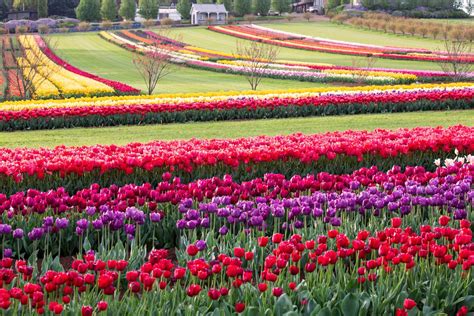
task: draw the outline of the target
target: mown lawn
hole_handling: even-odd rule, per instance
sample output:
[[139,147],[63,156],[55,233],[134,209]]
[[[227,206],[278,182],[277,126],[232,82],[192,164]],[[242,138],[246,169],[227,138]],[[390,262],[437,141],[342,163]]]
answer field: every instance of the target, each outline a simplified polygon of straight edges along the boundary
[[[246,41],[232,36],[210,31],[205,27],[195,27],[191,28],[175,28],[170,31],[177,39],[195,46],[231,53],[235,51],[237,41]],[[344,55],[324,53],[288,48],[279,48],[278,59],[330,64],[348,66],[358,65],[367,66],[366,58]],[[262,24],[265,26],[282,29],[288,31],[308,34],[314,32],[316,35],[319,28],[333,29],[324,34],[329,38],[340,39],[338,34],[350,27],[341,26],[327,22],[319,22],[283,23]],[[400,60],[378,59],[374,67],[381,67],[403,69],[436,70],[440,70],[439,64],[432,62],[408,61]],[[360,36],[353,39],[354,42],[359,42],[355,39],[366,37],[364,42],[379,44],[378,39],[372,38],[372,36],[381,37],[375,32],[369,32],[363,36]],[[380,34],[385,40],[385,43],[392,43],[386,45],[395,45],[390,35]],[[413,39],[414,41],[423,43],[425,41]],[[358,29],[352,29],[354,33],[358,33]],[[299,32],[299,30],[306,30],[306,32]]]
[[[144,90],[145,86],[144,81],[132,62],[133,54],[101,38],[95,33],[78,33],[70,34],[52,35],[52,44],[56,53],[61,57],[80,69],[99,75],[106,78],[123,82]],[[191,69],[184,67],[176,67],[176,71],[164,78],[159,82],[155,93],[206,92],[210,91],[249,90],[250,86],[243,76]],[[288,80],[264,79],[259,89],[280,89],[314,87],[324,86],[321,84]]]
[[317,22],[274,23],[262,24],[263,26],[279,30],[307,35],[317,37],[328,38],[336,40],[347,41],[366,44],[406,47],[424,48],[434,50],[443,48],[443,41],[417,37],[408,35],[402,35],[369,30],[361,28],[338,24],[326,21],[319,21]]
[[262,135],[282,135],[300,132],[307,134],[350,129],[359,130],[372,130],[378,128],[394,129],[401,127],[434,126],[448,126],[460,124],[474,126],[474,109],[465,111],[433,112],[425,112],[340,116],[302,118],[220,122],[194,123],[162,125],[136,126],[128,126],[101,128],[88,128],[0,133],[0,147],[51,147],[61,145],[65,145],[124,144],[131,142],[145,142],[158,139],[165,140],[199,138],[231,138]]

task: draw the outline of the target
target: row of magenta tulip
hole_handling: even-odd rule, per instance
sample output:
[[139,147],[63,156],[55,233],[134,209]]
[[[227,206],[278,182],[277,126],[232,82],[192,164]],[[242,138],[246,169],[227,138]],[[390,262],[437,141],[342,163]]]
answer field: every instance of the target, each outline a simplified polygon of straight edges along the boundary
[[89,127],[123,125],[144,124],[180,123],[192,121],[207,121],[297,117],[377,113],[422,111],[456,109],[474,109],[474,90],[470,85],[457,87],[446,86],[447,89],[437,89],[427,88],[387,91],[374,91],[355,93],[348,93],[316,95],[284,95],[272,94],[267,97],[249,98],[230,98],[211,100],[199,100],[192,102],[178,99],[174,102],[157,102],[117,104],[99,104],[92,102],[76,106],[43,106],[39,105],[23,106],[17,109],[6,106],[0,110],[0,131],[48,129],[75,127]]
[[141,91],[128,85],[117,81],[106,79],[82,70],[75,67],[70,64],[58,56],[50,49],[41,36],[37,35],[36,34],[35,39],[44,54],[50,59],[57,64],[69,71],[76,74],[105,84],[113,88],[117,93],[121,95],[140,94]]
[[70,268],[65,271],[60,264],[43,261],[40,272],[35,261],[14,260],[8,251],[0,262],[0,307],[6,315],[46,313],[89,316],[104,311],[116,315],[131,315],[141,311],[157,314],[165,313],[176,314],[214,315],[223,311],[227,314],[262,315],[266,314],[281,315],[402,315],[425,312],[464,316],[474,308],[471,294],[474,289],[474,283],[471,276],[474,259],[471,223],[467,220],[453,221],[448,215],[437,218],[427,217],[434,223],[416,226],[405,225],[403,218],[393,217],[390,223],[371,229],[353,228],[329,229],[317,235],[288,234],[276,233],[268,235],[248,236],[243,232],[231,243],[227,240],[218,241],[201,239],[186,243],[172,255],[165,249],[154,249],[147,256],[136,248],[127,259],[121,251],[95,253],[90,250],[73,261]]
[[229,25],[225,26],[208,26],[210,30],[239,38],[271,44],[284,47],[338,54],[361,56],[370,56],[382,58],[408,60],[429,61],[437,62],[458,60],[462,62],[470,63],[474,63],[474,55],[471,53],[462,54],[459,56],[451,56],[446,52],[441,52],[431,51],[424,49],[393,47],[381,46],[338,41],[320,38],[315,38],[308,36],[281,31],[256,25]]
[[473,181],[474,163],[463,164],[459,162],[449,167],[440,167],[433,173],[424,171],[422,167],[408,168],[403,174],[397,166],[387,173],[376,172],[375,168],[359,170],[352,175],[339,176],[322,173],[316,176],[296,177],[286,181],[282,175],[272,175],[240,184],[233,182],[230,178],[202,180],[188,184],[181,184],[178,179],[168,182],[162,182],[154,189],[150,184],[103,188],[96,185],[70,195],[62,188],[45,192],[30,190],[26,193],[20,192],[9,197],[0,196],[1,217],[0,232],[3,248],[14,248],[16,253],[30,255],[41,249],[45,256],[62,254],[73,255],[87,243],[95,249],[99,247],[112,248],[119,242],[123,243],[134,239],[139,246],[161,245],[176,246],[178,236],[185,236],[189,240],[198,235],[218,236],[235,235],[242,231],[266,231],[281,232],[300,231],[318,233],[327,227],[351,226],[355,224],[358,228],[375,226],[395,216],[407,216],[406,224],[421,225],[427,217],[450,213],[456,221],[467,218],[471,212],[474,199]]
[[410,129],[363,131],[348,131],[309,135],[298,134],[271,137],[265,136],[246,138],[221,140],[217,139],[207,140],[156,141],[144,144],[134,143],[122,146],[110,145],[99,145],[84,147],[29,148],[3,149],[0,153],[0,192],[9,194],[31,188],[45,190],[55,187],[64,186],[68,189],[80,189],[97,182],[102,185],[151,182],[155,183],[161,179],[163,173],[169,172],[187,182],[198,179],[229,174],[239,181],[260,177],[269,172],[280,173],[289,176],[296,174],[303,175],[320,171],[327,171],[333,173],[348,173],[362,167],[376,166],[386,171],[394,165],[406,166],[415,165],[433,168],[433,161],[438,158],[444,159],[456,149],[463,154],[474,153],[474,127],[454,126],[446,128],[439,127],[435,128],[422,127]]
[[[277,79],[290,79],[314,82],[342,82],[361,83],[377,85],[382,85],[400,83],[446,81],[452,80],[450,75],[439,71],[419,71],[388,69],[352,67],[344,67],[306,63],[294,61],[277,61],[267,63],[266,68],[261,71],[261,76]],[[247,74],[250,70],[247,57],[196,47],[173,41],[158,35],[150,31],[122,31],[114,33],[101,32],[100,35],[105,39],[128,50],[144,53],[157,53],[169,55],[172,61],[195,68],[219,72],[239,74]],[[470,80],[472,76],[468,75],[465,79]]]

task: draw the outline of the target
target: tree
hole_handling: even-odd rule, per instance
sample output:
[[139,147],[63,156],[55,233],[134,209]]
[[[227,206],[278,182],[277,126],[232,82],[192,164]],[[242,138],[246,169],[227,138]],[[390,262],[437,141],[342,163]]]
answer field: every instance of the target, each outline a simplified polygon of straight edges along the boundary
[[45,18],[48,17],[48,0],[38,0],[37,5],[38,16],[41,18]]
[[453,36],[453,40],[447,37],[444,40],[444,50],[446,59],[440,62],[441,69],[455,81],[460,81],[464,79],[472,70],[473,66],[468,58],[468,56],[472,54],[472,42],[465,38],[456,36]]
[[277,46],[272,45],[268,45],[264,43],[254,41],[248,42],[250,43],[237,42],[235,55],[234,58],[239,59],[245,58],[240,65],[244,76],[249,83],[252,90],[256,90],[265,75],[266,70],[270,68],[272,63],[276,60],[279,50]]
[[268,13],[270,9],[271,5],[271,0],[254,0],[254,10],[253,8],[254,13],[259,15],[262,16],[266,16]]
[[134,20],[136,12],[136,5],[135,0],[122,0],[121,3],[119,11],[119,15],[125,20]]
[[81,0],[75,11],[76,11],[77,18],[82,21],[86,21],[90,22],[100,20],[100,4],[98,0]]
[[225,7],[230,13],[233,9],[233,0],[217,0],[217,3],[220,4],[224,4]]
[[251,12],[251,0],[235,0],[234,3],[234,11],[237,16],[243,16]]
[[192,4],[191,4],[190,0],[178,0],[177,7],[176,5],[177,10],[180,14],[182,19],[187,20],[191,19],[190,18],[190,12]]
[[288,12],[290,8],[290,5],[288,0],[273,0],[272,2],[272,6],[274,10],[280,13]]
[[144,18],[148,20],[152,19],[156,20],[158,16],[159,3],[158,0],[140,0],[139,5],[139,14]]
[[115,0],[102,0],[100,12],[102,19],[102,20],[111,21],[115,20],[117,17],[117,10]]
[[[144,81],[149,95],[153,94],[159,81],[163,78],[175,71],[176,67],[171,62],[171,56],[160,47],[159,43],[154,43],[146,47],[150,48],[142,54],[138,52],[134,54],[133,61],[136,68],[142,77]],[[168,34],[165,33],[163,29],[158,32],[161,37],[169,38]]]
[[79,0],[49,0],[48,3],[48,12],[50,16],[54,15],[59,16],[64,16],[74,18],[76,17],[75,10],[75,9],[79,3]]

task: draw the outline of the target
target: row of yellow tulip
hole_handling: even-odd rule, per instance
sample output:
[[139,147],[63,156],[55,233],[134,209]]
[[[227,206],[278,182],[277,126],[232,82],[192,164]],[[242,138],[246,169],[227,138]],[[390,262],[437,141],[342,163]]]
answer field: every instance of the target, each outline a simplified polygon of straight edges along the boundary
[[17,110],[41,108],[77,107],[90,105],[99,106],[129,105],[138,104],[173,104],[188,103],[200,101],[208,101],[225,100],[231,98],[252,98],[257,99],[261,98],[282,97],[299,97],[314,96],[328,94],[334,95],[339,94],[356,94],[374,92],[418,90],[422,89],[441,90],[446,90],[467,87],[474,88],[474,83],[461,83],[435,84],[423,84],[401,85],[379,86],[341,87],[277,90],[247,91],[238,91],[195,93],[168,94],[154,95],[93,97],[73,98],[60,100],[54,99],[42,100],[17,101],[0,103],[0,110]]
[[23,75],[32,80],[35,87],[35,97],[42,98],[49,96],[54,97],[60,94],[64,96],[85,95],[92,95],[114,93],[113,88],[95,80],[76,74],[62,67],[54,62],[46,56],[39,46],[34,36],[30,35],[23,35],[19,37],[19,42],[25,51],[24,58],[19,59],[19,63],[23,66]]

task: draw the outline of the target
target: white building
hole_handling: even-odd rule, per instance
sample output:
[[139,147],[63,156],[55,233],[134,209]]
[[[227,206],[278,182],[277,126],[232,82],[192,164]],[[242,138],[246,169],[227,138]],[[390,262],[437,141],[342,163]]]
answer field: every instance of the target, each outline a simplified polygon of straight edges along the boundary
[[174,6],[169,8],[160,8],[159,11],[158,16],[158,20],[165,19],[163,18],[168,18],[174,21],[181,21],[181,15]]
[[191,17],[191,24],[207,24],[211,21],[212,24],[224,24],[226,21],[228,16],[228,12],[223,4],[192,4],[192,7],[190,11]]

